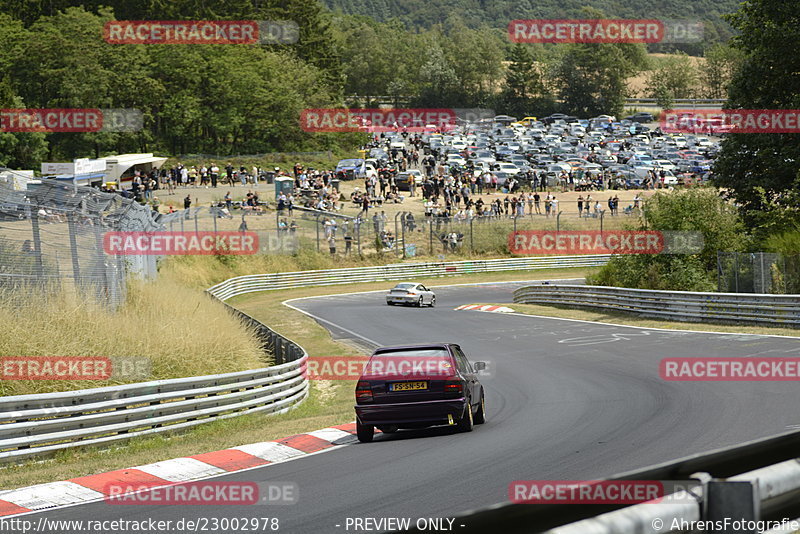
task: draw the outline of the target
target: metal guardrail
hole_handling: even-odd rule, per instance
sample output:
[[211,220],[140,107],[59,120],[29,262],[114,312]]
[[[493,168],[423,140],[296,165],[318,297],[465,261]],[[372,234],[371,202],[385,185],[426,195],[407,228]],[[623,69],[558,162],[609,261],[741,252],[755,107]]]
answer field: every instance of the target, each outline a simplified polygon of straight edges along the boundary
[[393,264],[382,266],[291,272],[241,276],[229,279],[208,289],[209,293],[223,301],[239,295],[253,292],[301,287],[336,285],[363,282],[391,281],[424,277],[437,277],[501,271],[520,271],[561,268],[594,267],[604,265],[610,259],[611,255],[581,255],[579,256],[553,256],[431,263],[417,263]]
[[245,314],[229,307],[233,313],[258,332],[264,349],[272,354],[277,364],[266,368],[214,375],[165,380],[64,392],[0,397],[0,462],[15,462],[54,454],[60,450],[80,446],[107,444],[149,434],[179,430],[209,422],[252,413],[278,414],[287,411],[304,400],[308,396],[309,382],[303,375],[303,366],[308,357],[304,349]]
[[600,308],[635,313],[642,316],[699,322],[710,321],[743,324],[777,324],[793,327],[800,327],[800,299],[795,295],[748,294],[736,293],[711,293],[663,291],[597,286],[544,285],[523,287],[514,292],[514,302],[526,304],[551,304],[585,308]]
[[[466,524],[458,531],[467,533],[500,532],[507,534],[529,534],[535,532],[549,534],[651,534],[680,531],[670,528],[673,522],[709,521],[722,518],[754,520],[792,518],[800,516],[800,461],[796,458],[800,440],[800,432],[792,431],[783,434],[676,460],[634,471],[612,476],[607,480],[680,481],[696,480],[700,487],[691,495],[679,493],[664,497],[662,501],[632,505],[616,504],[526,504],[506,502],[462,514],[456,518],[456,524]],[[724,486],[728,483],[751,482],[751,488],[742,499],[730,498]],[[739,529],[735,532],[758,532],[754,529]],[[716,532],[731,532],[735,530],[718,528]]]
[[[0,397],[0,462],[14,462],[49,455],[68,448],[117,442],[139,436],[188,428],[207,422],[249,413],[282,413],[304,400],[308,396],[309,385],[301,371],[308,356],[303,348],[244,313],[226,305],[239,318],[258,332],[265,351],[273,355],[276,365],[267,368],[223,374],[155,381],[117,386],[54,393]],[[209,294],[223,301],[234,296],[251,292],[292,287],[401,279],[422,276],[441,276],[492,271],[594,266],[605,264],[610,256],[551,257],[402,265],[256,275],[233,278],[209,289]]]

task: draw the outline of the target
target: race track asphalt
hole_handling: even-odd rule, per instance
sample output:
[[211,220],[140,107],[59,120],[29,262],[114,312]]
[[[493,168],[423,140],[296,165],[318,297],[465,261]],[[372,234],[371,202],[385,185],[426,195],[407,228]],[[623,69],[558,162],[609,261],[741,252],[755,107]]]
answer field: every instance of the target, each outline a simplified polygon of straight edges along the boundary
[[659,379],[659,361],[666,356],[800,356],[800,340],[775,337],[663,331],[545,318],[454,310],[460,304],[511,302],[513,284],[437,287],[437,308],[387,307],[383,293],[368,293],[295,300],[290,304],[318,318],[335,337],[355,339],[364,345],[443,341],[459,342],[471,360],[489,360],[492,376],[482,379],[487,393],[487,423],[464,435],[447,428],[400,432],[391,436],[378,436],[372,444],[356,444],[298,460],[229,475],[216,480],[294,481],[299,487],[300,503],[289,506],[213,507],[123,506],[95,503],[41,513],[57,519],[245,517],[279,517],[281,533],[312,533],[369,532],[346,527],[348,518],[445,517],[507,500],[508,485],[515,480],[594,479],[761,437],[777,434],[800,424],[796,385],[791,382],[670,382]]

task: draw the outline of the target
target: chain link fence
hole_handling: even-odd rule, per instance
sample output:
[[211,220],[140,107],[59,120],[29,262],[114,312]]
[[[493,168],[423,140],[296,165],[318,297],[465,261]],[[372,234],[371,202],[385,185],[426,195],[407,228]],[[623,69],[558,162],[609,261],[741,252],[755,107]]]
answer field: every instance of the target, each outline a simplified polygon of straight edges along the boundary
[[717,258],[718,272],[718,288],[719,292],[742,293],[800,294],[800,255],[791,255],[787,256],[774,253],[757,252],[753,253],[729,252],[718,252]]
[[359,235],[363,249],[371,253],[377,250],[386,253],[394,253],[398,257],[412,257],[417,255],[440,256],[454,253],[465,254],[507,254],[509,236],[512,232],[527,230],[551,230],[556,231],[579,230],[618,230],[636,222],[634,215],[610,215],[606,212],[599,212],[597,216],[579,217],[575,214],[553,213],[549,215],[533,213],[527,213],[514,216],[502,212],[492,215],[465,217],[432,215],[420,217],[404,211],[383,217],[379,208],[370,210],[370,214],[361,218]]
[[104,233],[108,231],[155,231],[163,229],[154,219],[150,209],[120,195],[102,192],[96,189],[52,180],[43,180],[26,190],[19,190],[10,182],[0,181],[0,289],[5,300],[24,299],[34,290],[48,294],[69,286],[81,295],[89,296],[115,307],[125,300],[126,294],[126,278],[133,262],[141,263],[135,270],[147,276],[155,276],[155,257],[126,258],[106,255],[103,248]]

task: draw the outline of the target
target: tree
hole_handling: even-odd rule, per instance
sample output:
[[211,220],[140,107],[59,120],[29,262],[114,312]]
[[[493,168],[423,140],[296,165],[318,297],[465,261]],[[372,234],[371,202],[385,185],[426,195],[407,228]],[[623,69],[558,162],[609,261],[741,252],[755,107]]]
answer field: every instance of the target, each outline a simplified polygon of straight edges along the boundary
[[433,44],[427,51],[427,58],[421,69],[420,74],[423,85],[419,97],[420,104],[432,107],[446,107],[457,103],[458,79],[454,68],[447,60],[441,47],[437,44]]
[[557,68],[557,76],[564,108],[567,112],[581,116],[593,116],[603,113],[622,114],[627,93],[627,79],[641,71],[646,64],[646,53],[642,44],[570,44],[566,50]]
[[[795,49],[800,41],[800,13],[793,4],[777,0],[751,0],[742,4],[738,12],[729,18],[734,28],[740,32],[732,41],[732,46],[743,54],[740,65],[731,79],[726,107],[733,109],[800,109],[800,57]],[[764,224],[764,213],[776,212],[776,208],[787,210],[798,223],[800,197],[792,193],[800,177],[800,134],[784,134],[759,133],[755,134],[730,134],[725,140],[715,164],[716,184],[725,189],[740,207],[745,221],[753,230]]]
[[721,44],[717,44],[705,50],[705,63],[700,74],[704,97],[714,99],[725,99],[728,95],[728,86],[735,72],[739,67],[744,59],[742,50]]
[[616,255],[595,275],[586,280],[591,284],[663,290],[701,291],[714,291],[716,287],[716,267],[717,251],[742,251],[747,245],[744,233],[744,227],[736,210],[712,189],[691,189],[673,193],[658,192],[644,203],[642,220],[636,230],[649,230],[677,232],[701,232],[704,242],[704,249],[696,254],[646,254]]
[[499,99],[503,110],[507,113],[518,115],[529,113],[539,104],[544,96],[545,90],[542,78],[542,73],[534,58],[530,48],[518,42],[511,49],[507,71]]
[[[659,106],[670,108],[672,99],[686,99],[694,96],[698,79],[697,69],[690,57],[683,53],[678,53],[660,59],[654,69],[650,71],[647,82],[647,91],[651,97],[661,100]],[[664,105],[668,99],[670,105]]]

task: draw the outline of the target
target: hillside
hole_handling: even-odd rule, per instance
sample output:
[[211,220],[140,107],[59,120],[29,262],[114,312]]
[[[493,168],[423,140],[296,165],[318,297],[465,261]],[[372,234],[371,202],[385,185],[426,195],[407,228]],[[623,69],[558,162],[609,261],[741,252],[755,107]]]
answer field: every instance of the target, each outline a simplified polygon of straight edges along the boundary
[[426,28],[437,23],[445,23],[450,15],[460,16],[469,27],[477,27],[483,24],[504,29],[510,20],[533,18],[585,18],[581,8],[589,7],[599,10],[611,18],[662,18],[702,20],[712,26],[707,29],[709,41],[726,40],[731,30],[721,18],[722,14],[734,12],[739,4],[738,0],[322,0],[329,8],[343,13],[368,16],[380,21],[396,18],[411,28]]

